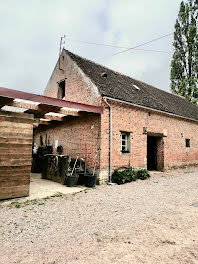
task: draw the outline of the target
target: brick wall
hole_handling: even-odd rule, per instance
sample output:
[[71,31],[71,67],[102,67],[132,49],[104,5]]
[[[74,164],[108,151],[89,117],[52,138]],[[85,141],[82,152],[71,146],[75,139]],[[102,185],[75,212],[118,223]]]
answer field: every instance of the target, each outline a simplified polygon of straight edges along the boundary
[[157,170],[161,171],[162,170],[164,169],[164,138],[157,138],[157,158],[158,156]]
[[[100,115],[87,113],[79,117],[75,117],[71,118],[63,124],[54,126],[43,131],[35,131],[34,141],[39,147],[40,141],[40,135],[42,135],[45,140],[46,134],[51,144],[55,145],[55,140],[58,140],[58,144],[63,146],[63,155],[68,155],[72,157],[79,157],[84,158],[87,164],[87,168],[90,170],[93,170],[94,166],[99,167],[99,151],[96,155],[96,153],[100,145],[99,141],[100,131]],[[55,149],[54,147],[54,153],[58,154]]]
[[59,96],[59,86],[57,82],[63,79],[67,78],[65,81],[65,100],[82,103],[86,104],[99,106],[101,102],[100,101],[100,96],[96,87],[71,58],[67,55],[63,49],[62,55],[60,57],[60,68],[64,70],[59,70],[59,63],[58,61],[53,72],[49,80],[46,88],[44,92],[44,95],[56,98],[60,97]]
[[[112,106],[112,168],[114,169],[123,166],[147,167],[147,136],[145,130],[152,134],[161,135],[165,135],[162,137],[157,136],[158,168],[160,170],[175,167],[179,167],[185,165],[198,163],[198,124],[195,122],[160,114],[150,111],[143,110],[124,104],[109,101]],[[63,147],[65,155],[78,156],[82,157],[87,161],[88,169],[92,169],[96,161],[96,148],[100,145],[100,154],[97,158],[97,167],[99,171],[100,184],[108,180],[109,170],[109,108],[103,103],[104,111],[102,115],[86,114],[82,117],[78,117],[73,120],[67,121],[66,123],[36,134],[35,140],[39,145],[39,135],[50,135],[50,140],[53,144],[56,139]],[[131,149],[131,153],[120,153],[120,135],[121,131],[130,132]],[[187,137],[191,142],[191,148],[186,148],[185,140]]]
[[32,143],[33,126],[32,124],[33,120],[32,116],[27,114],[11,113],[3,111],[0,111],[0,199],[5,199],[17,197],[28,196],[29,194],[30,171],[31,167]]
[[[164,167],[165,169],[182,166],[186,164],[191,164],[198,163],[198,122],[189,121],[171,116],[144,110],[127,105],[111,101],[109,101],[112,106],[112,165],[113,169],[118,167],[131,165],[141,167],[147,167],[147,135],[144,131],[143,128],[150,132],[158,134],[162,134],[166,135],[160,139],[162,140],[157,140],[159,161],[158,169],[162,169],[164,162]],[[106,105],[103,114],[101,117],[101,152],[100,167],[101,171],[106,170],[106,174],[108,174],[109,158],[109,111]],[[120,153],[120,132],[125,131],[130,132],[131,142],[131,153]],[[186,149],[185,139],[187,138],[191,140],[191,147]],[[183,132],[184,137],[181,136]]]
[[[130,165],[147,168],[147,132],[157,134],[165,136],[157,138],[158,169],[177,167],[187,164],[191,164],[198,163],[198,152],[197,148],[198,144],[198,124],[195,122],[158,113],[133,107],[126,104],[117,103],[112,101],[113,116],[112,119],[112,166],[114,170],[117,167]],[[57,138],[61,145],[65,145],[65,148],[75,155],[80,154],[86,156],[89,168],[93,167],[94,160],[93,156],[96,140],[94,139],[90,141],[88,134],[96,135],[100,129],[100,140],[99,175],[101,182],[107,181],[109,173],[109,110],[102,100],[95,86],[85,74],[81,70],[73,60],[63,50],[60,61],[60,66],[63,70],[59,70],[59,62],[56,66],[45,90],[45,95],[57,98],[59,93],[57,82],[67,77],[65,88],[66,100],[94,105],[102,105],[104,108],[104,112],[101,116],[101,118],[97,118],[97,129],[90,130],[92,122],[96,121],[95,117],[80,119],[66,123],[68,125],[63,125],[59,128],[54,128],[49,130],[53,141]],[[121,131],[130,132],[131,149],[131,153],[120,153],[120,135]],[[191,140],[191,147],[186,149],[185,140],[187,138]],[[82,136],[77,133],[78,130],[83,131]],[[75,135],[76,142],[73,141],[72,135]]]

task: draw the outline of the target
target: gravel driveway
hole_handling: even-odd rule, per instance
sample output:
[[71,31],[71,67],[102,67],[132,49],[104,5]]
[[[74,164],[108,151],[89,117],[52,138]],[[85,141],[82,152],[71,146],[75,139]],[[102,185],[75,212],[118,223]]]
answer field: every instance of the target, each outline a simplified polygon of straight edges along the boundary
[[187,263],[198,263],[198,167],[186,170],[178,170],[165,173],[155,173],[150,179],[143,181],[138,181],[118,186],[99,186],[95,189],[86,190],[78,194],[39,200],[20,204],[6,205],[0,202],[0,264],[22,263],[27,264],[61,264],[114,263],[129,264],[144,263],[154,264]]

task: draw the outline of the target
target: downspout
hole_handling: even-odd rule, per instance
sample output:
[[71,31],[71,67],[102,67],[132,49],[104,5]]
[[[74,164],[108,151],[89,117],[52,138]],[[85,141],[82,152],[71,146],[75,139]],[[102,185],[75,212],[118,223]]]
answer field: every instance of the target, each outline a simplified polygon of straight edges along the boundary
[[109,182],[111,185],[112,181],[112,109],[111,105],[107,102],[107,98],[105,97],[103,97],[104,101],[105,102],[109,109],[109,132],[110,130],[109,135]]

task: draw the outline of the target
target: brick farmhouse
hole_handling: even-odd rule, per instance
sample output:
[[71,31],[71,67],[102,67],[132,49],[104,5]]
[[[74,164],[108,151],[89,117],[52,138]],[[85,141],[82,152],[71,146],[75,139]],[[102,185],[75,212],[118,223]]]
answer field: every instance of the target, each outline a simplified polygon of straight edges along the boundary
[[50,78],[44,93],[47,96],[75,102],[97,106],[102,106],[103,110],[103,114],[81,113],[80,118],[71,117],[66,119],[64,123],[59,125],[56,124],[45,128],[37,128],[35,132],[34,140],[38,145],[40,136],[47,136],[53,145],[57,142],[63,146],[63,154],[68,154],[74,156],[80,156],[86,160],[88,170],[92,170],[96,167],[98,178],[100,183],[108,182],[109,176],[114,169],[123,166],[131,166],[147,168],[151,170],[161,170],[198,164],[198,107],[193,105],[183,98],[158,89],[152,86],[119,73],[63,49],[60,57]]

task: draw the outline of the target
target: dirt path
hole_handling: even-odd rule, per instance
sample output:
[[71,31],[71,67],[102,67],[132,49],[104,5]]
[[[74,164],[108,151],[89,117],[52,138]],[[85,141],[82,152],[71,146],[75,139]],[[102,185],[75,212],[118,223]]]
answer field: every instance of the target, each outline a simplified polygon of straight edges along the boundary
[[71,264],[126,263],[134,264],[138,263],[159,264],[181,264],[198,263],[198,168],[180,171],[180,170],[165,173],[156,173],[149,179],[145,181],[138,181],[118,186],[100,186],[93,190],[86,191],[73,195],[58,197],[30,202],[23,204],[0,205],[0,264],[11,264],[15,263],[32,264],[63,264],[67,263]]

